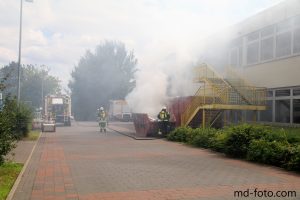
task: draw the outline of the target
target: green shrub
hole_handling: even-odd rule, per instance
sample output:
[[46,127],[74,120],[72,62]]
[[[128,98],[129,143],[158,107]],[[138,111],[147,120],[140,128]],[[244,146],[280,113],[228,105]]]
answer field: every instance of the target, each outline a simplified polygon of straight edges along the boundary
[[187,137],[188,139],[189,132],[193,131],[192,130],[190,127],[180,127],[178,128],[177,128],[167,135],[167,139],[172,141],[183,142],[187,142]]
[[3,108],[0,112],[0,166],[4,161],[4,156],[12,150],[15,146],[15,142],[19,139],[25,136],[29,131],[28,125],[31,121],[31,113],[29,109],[22,105],[19,109],[16,100],[5,99],[5,104]]
[[202,129],[204,128],[198,128],[193,131],[194,132],[193,136],[189,142],[189,143],[199,147],[208,148],[212,147],[214,143],[214,139],[216,135],[216,129],[210,128]]
[[295,145],[289,148],[289,154],[290,154],[289,158],[284,165],[285,168],[289,170],[291,170],[300,171],[300,145]]
[[264,138],[273,141],[278,136],[274,135],[270,135],[271,132],[270,128],[260,125],[240,124],[242,125],[237,125],[225,128],[225,133],[226,131],[228,135],[225,142],[225,153],[228,155],[235,157],[242,158],[246,158],[248,148],[252,140],[256,140]]
[[17,122],[18,126],[17,133],[20,138],[25,137],[27,137],[29,132],[30,132],[30,128],[32,121],[32,112],[29,108],[24,105],[20,105],[20,106],[17,116]]
[[272,142],[261,139],[259,140],[252,140],[248,150],[247,157],[248,160],[262,163],[269,164],[281,167],[282,166],[289,160],[290,154],[289,147],[288,143],[285,143],[277,141],[272,141]]
[[228,134],[229,136],[228,132],[222,130],[218,130],[216,133],[215,137],[214,138],[213,143],[211,147],[214,150],[220,152],[225,153],[226,145],[225,147],[226,143],[227,139],[228,141]]

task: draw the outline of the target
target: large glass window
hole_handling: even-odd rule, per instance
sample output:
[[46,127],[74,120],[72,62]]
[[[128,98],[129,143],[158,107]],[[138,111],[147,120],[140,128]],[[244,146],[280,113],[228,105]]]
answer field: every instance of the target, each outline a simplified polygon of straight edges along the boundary
[[261,60],[263,61],[268,60],[273,58],[273,47],[274,49],[273,41],[273,37],[271,37],[261,40]]
[[281,22],[277,24],[276,29],[277,32],[283,32],[288,30],[292,28],[292,23],[293,25],[292,19],[288,19],[286,20]]
[[279,34],[276,37],[276,57],[280,57],[287,56],[291,54],[291,32],[287,32]]
[[293,53],[300,53],[300,28],[297,29],[295,29],[294,32],[293,49]]
[[271,122],[272,122],[272,100],[268,100],[266,103],[266,109],[265,111],[261,111],[260,114],[260,121]]
[[259,39],[259,31],[258,31],[251,33],[248,35],[247,36],[247,41],[249,42]]
[[259,41],[248,44],[247,49],[247,64],[253,64],[258,62],[258,58],[259,46],[259,42],[257,42]]
[[282,90],[276,90],[275,95],[277,97],[286,96],[290,96],[290,89],[284,89]]
[[287,100],[276,100],[275,103],[275,114],[276,122],[286,123],[290,123],[290,101],[289,99]]
[[230,57],[230,65],[233,67],[237,67],[238,63],[238,49],[237,48],[233,48],[232,50],[231,48]]
[[295,96],[299,96],[300,94],[300,88],[294,88],[293,91],[293,95]]
[[261,32],[261,37],[263,37],[270,36],[274,34],[274,26],[269,26],[267,27],[262,29]]
[[300,124],[300,99],[294,99],[293,102],[293,123],[295,123]]
[[267,97],[273,97],[273,92],[274,91],[271,90],[267,91]]

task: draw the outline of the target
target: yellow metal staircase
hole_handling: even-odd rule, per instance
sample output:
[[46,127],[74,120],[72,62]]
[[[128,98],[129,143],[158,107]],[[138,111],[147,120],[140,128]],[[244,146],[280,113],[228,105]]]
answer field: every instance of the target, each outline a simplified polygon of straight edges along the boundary
[[200,83],[201,85],[197,92],[196,92],[192,101],[185,111],[182,115],[181,120],[183,126],[187,126],[193,121],[195,117],[200,111],[202,115],[199,120],[200,120],[202,127],[208,126],[212,126],[222,114],[224,110],[254,110],[254,111],[266,109],[265,102],[266,88],[261,88],[255,87],[248,83],[234,72],[234,70],[230,69],[227,72],[228,76],[224,78],[220,75],[210,66],[206,64],[202,64],[198,67],[197,67],[195,72],[196,76],[194,82]]

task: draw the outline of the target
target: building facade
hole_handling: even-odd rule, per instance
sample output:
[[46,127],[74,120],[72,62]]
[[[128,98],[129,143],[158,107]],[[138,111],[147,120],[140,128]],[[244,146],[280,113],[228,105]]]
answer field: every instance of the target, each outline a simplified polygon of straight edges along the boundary
[[[232,67],[249,81],[256,86],[268,88],[267,101],[267,110],[258,112],[258,121],[267,122],[280,123],[292,125],[300,124],[300,0],[286,0],[253,16],[230,28],[230,36],[226,39],[228,42],[223,54],[227,63],[222,63],[223,67],[228,66]],[[212,61],[210,57],[207,62]]]

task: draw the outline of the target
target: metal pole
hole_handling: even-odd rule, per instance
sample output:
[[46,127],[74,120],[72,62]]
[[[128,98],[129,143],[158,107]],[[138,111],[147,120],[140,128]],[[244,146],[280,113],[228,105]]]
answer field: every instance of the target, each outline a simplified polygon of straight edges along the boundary
[[41,93],[41,106],[43,106],[44,92],[44,72],[42,69],[42,86],[41,90],[42,88]]
[[20,81],[21,65],[21,51],[22,35],[22,14],[23,4],[23,0],[20,0],[20,21],[19,38],[19,46],[18,63],[18,77],[17,94],[17,100],[19,105],[20,103],[20,89],[21,91],[20,85]]

